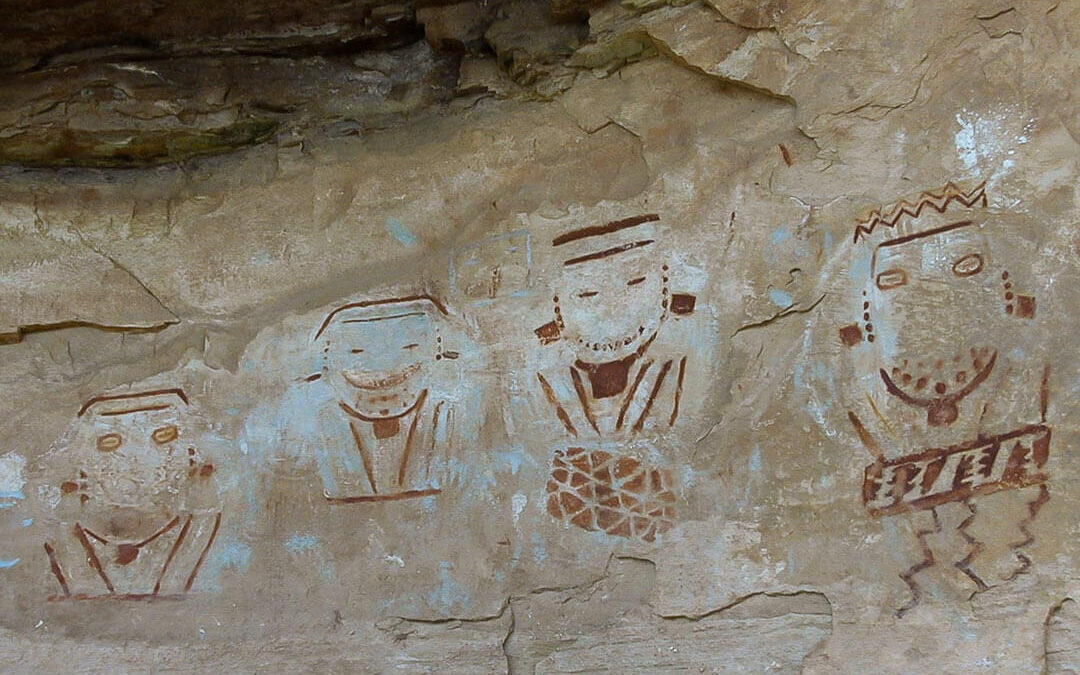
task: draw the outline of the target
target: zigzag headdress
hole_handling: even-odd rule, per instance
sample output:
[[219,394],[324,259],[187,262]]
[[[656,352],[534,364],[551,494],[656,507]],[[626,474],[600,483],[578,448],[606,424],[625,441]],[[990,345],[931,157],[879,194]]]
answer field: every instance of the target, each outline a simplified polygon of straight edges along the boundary
[[905,199],[885,207],[872,211],[869,216],[857,224],[854,231],[853,243],[858,243],[860,239],[868,237],[878,227],[896,228],[904,217],[918,219],[925,207],[929,207],[942,215],[954,201],[970,209],[977,204],[983,207],[987,205],[985,180],[967,193],[950,181],[938,191],[923,191],[914,203]]

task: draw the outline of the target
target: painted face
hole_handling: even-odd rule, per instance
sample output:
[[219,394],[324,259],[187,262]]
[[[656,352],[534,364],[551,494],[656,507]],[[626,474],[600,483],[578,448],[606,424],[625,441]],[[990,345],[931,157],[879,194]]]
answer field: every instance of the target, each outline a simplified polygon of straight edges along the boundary
[[568,264],[563,269],[562,288],[558,294],[558,304],[564,331],[579,359],[594,363],[614,361],[630,355],[658,330],[665,316],[666,270],[650,256],[645,248],[620,253],[604,259]]
[[436,356],[436,332],[430,314],[414,309],[403,309],[397,312],[383,310],[369,317],[360,315],[338,319],[328,327],[324,336],[325,374],[330,384],[347,404],[356,406],[360,413],[376,418],[397,416],[410,408],[427,385],[427,368]]
[[898,238],[881,244],[876,251],[872,268],[872,283],[864,303],[864,323],[869,324],[881,359],[880,366],[894,387],[909,397],[931,399],[960,396],[986,377],[996,361],[996,317],[1003,316],[1001,272],[993,269],[986,240],[974,224],[966,221],[946,226],[924,234]]
[[80,431],[77,441],[82,458],[81,465],[89,496],[116,506],[143,507],[176,500],[187,477],[190,440],[184,437],[184,426],[177,407],[154,400],[135,398],[113,402],[89,413]]

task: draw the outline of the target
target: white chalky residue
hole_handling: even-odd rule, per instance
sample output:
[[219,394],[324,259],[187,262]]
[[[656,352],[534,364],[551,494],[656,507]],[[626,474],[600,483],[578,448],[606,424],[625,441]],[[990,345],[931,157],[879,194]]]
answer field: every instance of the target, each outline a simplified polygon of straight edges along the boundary
[[527,504],[528,500],[526,495],[519,493],[512,495],[513,521],[516,525],[522,512]]
[[974,168],[978,161],[978,153],[976,149],[975,138],[975,122],[964,119],[961,114],[957,114],[956,119],[961,128],[961,130],[955,134],[955,143],[958,154],[965,167],[970,170]]
[[59,505],[62,494],[59,487],[53,486],[42,485],[38,487],[38,494],[40,499],[54,509]]
[[26,482],[23,474],[26,464],[26,458],[14,452],[10,452],[0,457],[0,494],[14,495],[20,494]]
[[1028,143],[1030,131],[1034,130],[1035,118],[1024,119],[1020,110],[1012,106],[1003,106],[986,114],[974,113],[964,108],[955,117],[960,129],[953,136],[957,154],[966,171],[975,176],[984,176],[991,192],[998,182],[1016,167],[1017,147]]

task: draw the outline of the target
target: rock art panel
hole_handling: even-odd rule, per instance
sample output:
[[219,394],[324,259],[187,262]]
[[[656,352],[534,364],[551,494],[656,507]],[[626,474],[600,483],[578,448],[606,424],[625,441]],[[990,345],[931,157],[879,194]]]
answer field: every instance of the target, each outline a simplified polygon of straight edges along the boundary
[[246,0],[241,25],[179,26],[144,6],[96,37],[85,30],[92,3],[40,10],[24,0],[0,115],[0,319],[0,373],[0,418],[7,422],[0,464],[0,644],[12,670],[412,672],[1068,672],[1076,668],[1079,477],[1072,409],[1080,384],[1075,342],[1080,261],[1076,92],[1080,3],[857,3],[470,0],[446,7],[361,2],[311,23],[311,14]]
[[856,322],[839,327],[839,338],[854,359],[854,380],[850,383],[848,421],[872,462],[865,467],[862,496],[868,515],[877,518],[911,518],[923,556],[901,575],[912,591],[910,601],[896,610],[901,616],[919,603],[924,591],[919,579],[944,565],[962,574],[973,593],[1027,574],[1033,562],[1026,549],[1035,541],[1029,527],[1050,498],[1048,465],[1052,433],[1047,421],[1050,369],[1030,328],[1037,319],[1037,300],[1013,274],[1009,247],[1001,241],[1003,220],[987,209],[987,184],[963,187],[950,183],[875,210],[854,226],[852,252],[869,257],[867,267],[852,266],[851,281],[862,285]]
[[191,591],[220,530],[222,514],[214,482],[215,465],[200,453],[188,397],[179,387],[94,396],[83,404],[65,441],[45,460],[52,482],[45,487],[60,525],[44,544],[50,570],[56,581],[57,592],[50,600],[146,600],[179,598]]

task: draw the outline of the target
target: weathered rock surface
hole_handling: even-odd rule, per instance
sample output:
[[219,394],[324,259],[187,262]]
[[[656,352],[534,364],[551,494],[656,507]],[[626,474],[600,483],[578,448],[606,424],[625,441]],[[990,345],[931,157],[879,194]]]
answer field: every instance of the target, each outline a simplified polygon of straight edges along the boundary
[[1080,214],[1080,2],[853,3],[635,0],[285,3],[51,3],[23,0],[0,31],[0,461],[0,648],[6,672],[796,672],[1080,672],[1078,431]]

